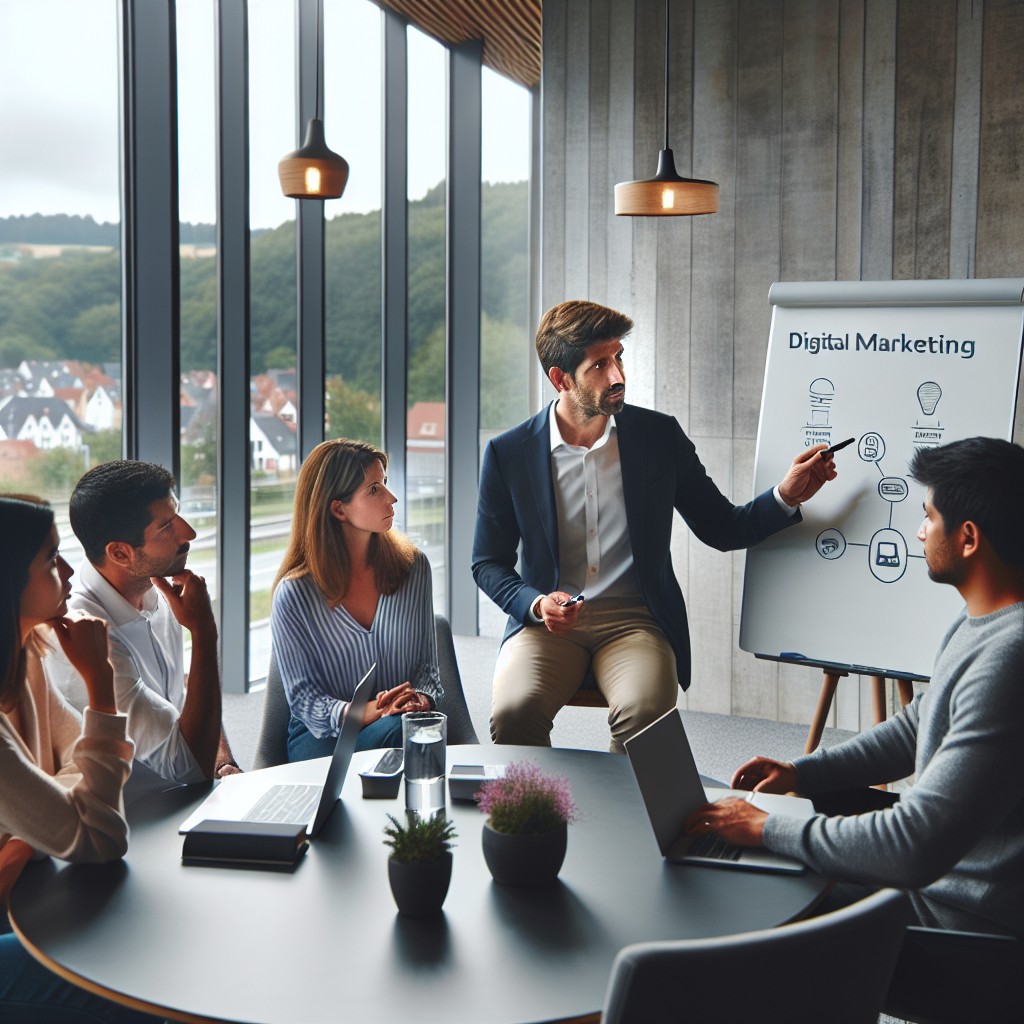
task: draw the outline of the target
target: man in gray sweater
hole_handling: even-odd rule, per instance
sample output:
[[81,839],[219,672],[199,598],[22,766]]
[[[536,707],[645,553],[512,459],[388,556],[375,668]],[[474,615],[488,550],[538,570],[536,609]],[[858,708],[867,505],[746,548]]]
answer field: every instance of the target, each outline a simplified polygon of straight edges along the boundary
[[873,786],[916,774],[915,783],[890,807],[857,814],[818,814],[807,821],[768,814],[736,798],[707,805],[689,818],[687,831],[695,835],[712,832],[735,844],[766,847],[796,857],[823,875],[873,887],[890,886],[907,890],[919,921],[931,927],[1024,936],[1024,606],[1024,448],[1006,441],[979,437],[915,453],[910,474],[927,488],[924,521],[919,531],[931,580],[956,586],[966,604],[939,647],[930,684],[900,714],[841,745],[787,763],[756,757],[739,768],[732,783],[735,788],[781,793],[794,791],[812,797]]

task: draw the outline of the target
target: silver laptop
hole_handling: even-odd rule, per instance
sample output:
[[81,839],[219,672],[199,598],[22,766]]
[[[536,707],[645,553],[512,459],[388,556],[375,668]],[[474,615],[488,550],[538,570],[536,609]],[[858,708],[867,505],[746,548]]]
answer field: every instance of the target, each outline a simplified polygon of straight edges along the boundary
[[689,815],[704,804],[729,796],[737,796],[768,812],[807,818],[815,814],[811,801],[797,797],[704,787],[697,769],[679,711],[674,708],[624,743],[662,854],[669,862],[707,864],[724,867],[797,874],[805,873],[806,867],[798,861],[765,849],[734,846],[715,836],[688,837],[682,829]]
[[275,783],[270,780],[276,772],[270,769],[229,776],[221,780],[211,794],[179,828],[179,833],[185,833],[204,820],[264,822],[278,824],[307,824],[307,834],[311,839],[319,833],[340,796],[362,724],[363,712],[371,689],[376,667],[375,662],[357,685],[341,727],[325,780],[322,784],[311,783]]

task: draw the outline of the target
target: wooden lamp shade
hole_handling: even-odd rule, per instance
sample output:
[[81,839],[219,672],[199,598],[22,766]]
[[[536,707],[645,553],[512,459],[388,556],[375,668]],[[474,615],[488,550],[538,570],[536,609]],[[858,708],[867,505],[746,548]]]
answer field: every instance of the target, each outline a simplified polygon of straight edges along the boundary
[[659,154],[657,172],[653,178],[619,183],[614,186],[614,211],[616,216],[689,216],[716,213],[719,208],[719,185],[713,181],[680,177],[676,170],[673,153],[669,145],[670,52],[669,41],[670,17],[669,0],[665,0],[664,63],[664,147]]
[[349,165],[345,159],[328,148],[325,140],[322,120],[314,118],[309,121],[303,146],[282,158],[278,166],[279,181],[284,195],[295,199],[332,199],[341,197],[346,186],[349,174]]
[[679,216],[708,214],[717,212],[719,208],[719,185],[712,181],[684,178],[677,174],[671,149],[660,150],[657,174],[650,179],[618,183],[614,188],[614,213],[621,216]]

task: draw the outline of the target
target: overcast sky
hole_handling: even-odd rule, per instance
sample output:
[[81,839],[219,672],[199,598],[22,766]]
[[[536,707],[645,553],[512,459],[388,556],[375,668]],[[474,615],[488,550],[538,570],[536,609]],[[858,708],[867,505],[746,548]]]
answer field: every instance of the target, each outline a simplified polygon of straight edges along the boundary
[[[0,216],[36,213],[90,214],[99,221],[119,220],[117,0],[0,0]],[[328,216],[380,208],[380,10],[367,0],[325,0],[325,131],[328,145],[349,160],[350,180],[343,198],[327,203]],[[251,226],[272,227],[294,216],[294,202],[280,195],[276,162],[296,145],[294,89],[294,7],[291,0],[249,0],[250,64],[250,158]],[[215,218],[213,0],[178,0],[180,219],[211,224]],[[445,77],[443,48],[417,31],[409,31],[409,195],[418,198],[445,176]],[[483,179],[491,182],[525,180],[528,175],[529,104],[527,91],[485,69],[483,79],[484,128]]]

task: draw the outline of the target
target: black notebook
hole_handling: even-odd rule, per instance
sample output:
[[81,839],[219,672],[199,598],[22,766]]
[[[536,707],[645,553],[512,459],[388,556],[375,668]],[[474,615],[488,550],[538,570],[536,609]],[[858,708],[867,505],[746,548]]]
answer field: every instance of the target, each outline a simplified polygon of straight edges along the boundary
[[308,846],[306,824],[241,821],[229,821],[205,819],[186,834],[183,842],[182,859],[185,864],[211,864],[272,867],[290,869],[301,859]]

